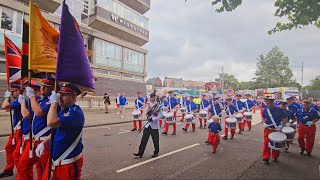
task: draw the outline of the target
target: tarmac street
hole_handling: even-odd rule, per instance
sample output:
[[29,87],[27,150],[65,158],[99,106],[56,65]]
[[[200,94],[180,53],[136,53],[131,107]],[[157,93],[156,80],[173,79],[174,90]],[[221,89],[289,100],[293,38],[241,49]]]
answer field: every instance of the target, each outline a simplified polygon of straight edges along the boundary
[[[291,145],[288,153],[282,152],[278,163],[271,162],[270,166],[266,166],[262,161],[263,129],[260,116],[256,114],[253,121],[254,126],[251,131],[245,130],[244,134],[236,134],[234,139],[222,140],[218,147],[217,154],[211,154],[211,146],[204,143],[207,137],[208,129],[199,129],[199,122],[197,122],[196,131],[192,133],[190,127],[188,132],[185,132],[181,129],[185,124],[178,121],[177,130],[177,135],[171,135],[172,127],[170,128],[167,136],[160,134],[160,152],[157,158],[152,159],[153,151],[153,144],[150,137],[144,156],[141,158],[135,158],[132,153],[136,153],[140,142],[142,133],[137,136],[138,132],[131,132],[133,122],[127,123],[84,128],[83,134],[84,152],[85,161],[82,175],[84,179],[320,179],[319,169],[320,161],[320,135],[317,133],[314,149],[311,157],[299,154],[299,147],[296,139]],[[0,167],[4,167],[5,152],[0,152]],[[3,150],[7,137],[0,137],[0,150]],[[159,129],[159,133],[163,132],[163,127]]]

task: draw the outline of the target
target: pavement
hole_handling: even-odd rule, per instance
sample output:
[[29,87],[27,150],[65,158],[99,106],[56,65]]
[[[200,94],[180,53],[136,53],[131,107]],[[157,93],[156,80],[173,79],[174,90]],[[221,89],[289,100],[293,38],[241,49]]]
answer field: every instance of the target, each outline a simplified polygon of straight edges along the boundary
[[[160,135],[160,153],[158,158],[152,159],[153,149],[151,138],[150,139],[143,158],[134,158],[132,154],[136,152],[142,135],[135,132],[131,132],[132,127],[132,123],[117,124],[85,128],[83,136],[85,162],[82,175],[84,179],[193,179],[320,179],[320,136],[317,132],[314,149],[311,157],[299,154],[299,148],[296,139],[291,145],[288,153],[281,152],[278,164],[273,162],[268,166],[261,162],[262,149],[263,143],[263,125],[260,123],[261,119],[256,113],[253,120],[254,125],[251,131],[246,131],[242,134],[236,134],[233,140],[222,140],[218,147],[217,154],[211,154],[211,146],[204,143],[207,137],[207,129],[200,129],[198,122],[196,132],[185,132],[181,129],[185,123],[177,123],[177,136],[167,135],[168,136]],[[5,153],[2,151],[6,141],[6,137],[0,137],[0,167],[4,166]],[[97,112],[96,121],[100,121],[99,116]],[[170,127],[168,132],[172,133],[172,127]],[[164,130],[161,127],[160,133]]]

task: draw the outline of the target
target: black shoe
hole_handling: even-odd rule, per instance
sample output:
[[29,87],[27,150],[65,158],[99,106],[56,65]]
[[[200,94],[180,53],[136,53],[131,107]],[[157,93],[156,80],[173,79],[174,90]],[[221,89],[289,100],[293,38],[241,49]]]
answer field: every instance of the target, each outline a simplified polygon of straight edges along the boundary
[[273,159],[273,162],[278,162],[278,160],[277,159]]
[[192,132],[195,132],[195,129],[193,129]]
[[7,171],[5,170],[0,173],[0,178],[8,177],[13,176],[13,171]]
[[307,153],[307,156],[311,157],[311,153]]
[[132,155],[142,158],[143,155],[142,155],[138,153],[135,153]]
[[305,151],[304,149],[301,149],[300,152],[301,155],[303,155]]
[[152,158],[158,157],[158,153],[157,153],[153,155]]
[[186,133],[187,131],[187,129],[186,128],[182,128],[182,131],[183,129]]
[[263,159],[262,161],[267,165],[271,164],[269,163],[269,159]]
[[167,135],[167,132],[164,132],[161,134],[166,135]]
[[203,126],[201,124],[199,128],[203,128]]
[[248,129],[248,131],[251,131],[251,129]]
[[235,138],[233,137],[232,135],[231,139]]
[[138,129],[134,128],[130,131],[136,131]]
[[176,132],[174,132],[170,135],[176,135]]
[[240,130],[238,134],[242,134],[242,132]]
[[222,138],[223,140],[227,140],[229,139],[225,136],[223,136]]
[[210,144],[209,141],[205,141],[206,144]]

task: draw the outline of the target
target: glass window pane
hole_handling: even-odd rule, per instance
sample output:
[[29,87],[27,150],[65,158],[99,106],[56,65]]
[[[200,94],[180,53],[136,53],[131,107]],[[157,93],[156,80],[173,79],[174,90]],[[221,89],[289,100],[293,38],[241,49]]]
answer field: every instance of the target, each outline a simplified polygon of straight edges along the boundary
[[109,75],[114,76],[121,76],[121,73],[120,72],[110,71],[109,70]]
[[22,24],[23,26],[22,19],[22,13],[18,12],[17,13],[17,20],[15,21],[18,21],[14,24],[16,24],[16,33],[21,34],[22,34]]
[[105,42],[106,48],[106,56],[111,58],[115,58],[116,57],[115,54],[115,45],[110,43]]
[[95,39],[95,51],[97,56],[101,56],[104,57],[104,54],[103,51],[104,53],[103,48],[103,41],[99,39]]
[[2,7],[2,11],[1,24],[1,28],[3,29],[10,30],[11,32],[13,25],[13,17],[14,11],[11,9],[4,7]]
[[121,46],[116,45],[116,59],[120,60],[121,62],[122,60],[122,50]]
[[118,4],[117,7],[117,14],[122,17],[124,17],[124,9],[126,9],[122,6]]

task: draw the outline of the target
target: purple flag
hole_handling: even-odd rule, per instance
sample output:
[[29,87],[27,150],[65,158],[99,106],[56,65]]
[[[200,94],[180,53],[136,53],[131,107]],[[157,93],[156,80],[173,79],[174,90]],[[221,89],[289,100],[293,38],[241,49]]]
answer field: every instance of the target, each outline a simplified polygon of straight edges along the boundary
[[94,92],[95,87],[94,82],[94,76],[91,69],[86,53],[85,47],[79,27],[76,21],[69,11],[68,5],[63,0],[62,11],[60,29],[59,41],[58,46],[58,52],[56,72],[56,80],[59,81],[73,83],[81,86],[84,91],[89,91]]

